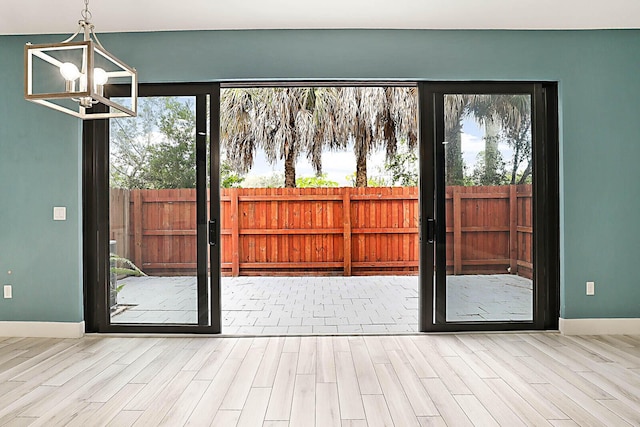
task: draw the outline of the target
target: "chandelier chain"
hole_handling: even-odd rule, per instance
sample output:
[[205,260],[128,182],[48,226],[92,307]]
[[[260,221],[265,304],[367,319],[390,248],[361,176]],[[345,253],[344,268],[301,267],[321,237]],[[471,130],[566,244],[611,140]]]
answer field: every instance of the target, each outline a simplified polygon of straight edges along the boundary
[[85,9],[81,11],[81,15],[84,21],[88,22],[92,19],[92,15],[88,8],[89,0],[84,0],[85,8]]

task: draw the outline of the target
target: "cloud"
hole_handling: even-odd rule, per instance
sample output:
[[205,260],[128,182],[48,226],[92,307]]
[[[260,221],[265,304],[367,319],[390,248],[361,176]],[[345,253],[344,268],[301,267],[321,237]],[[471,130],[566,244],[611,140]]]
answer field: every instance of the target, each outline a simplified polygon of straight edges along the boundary
[[480,152],[484,150],[485,146],[484,140],[482,136],[474,135],[468,133],[462,132],[461,135],[461,148],[463,156],[464,162],[467,168],[467,172],[470,173],[473,169],[475,165],[477,157]]

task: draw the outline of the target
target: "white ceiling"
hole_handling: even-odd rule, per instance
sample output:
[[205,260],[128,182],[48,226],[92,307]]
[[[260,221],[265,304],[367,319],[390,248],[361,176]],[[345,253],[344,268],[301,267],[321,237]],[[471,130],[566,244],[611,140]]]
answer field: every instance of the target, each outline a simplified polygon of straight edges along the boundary
[[[640,0],[176,0],[91,0],[89,6],[97,32],[185,30],[198,29],[381,28],[408,29],[573,29],[640,28]],[[84,4],[84,0],[0,0],[0,34],[73,33]]]

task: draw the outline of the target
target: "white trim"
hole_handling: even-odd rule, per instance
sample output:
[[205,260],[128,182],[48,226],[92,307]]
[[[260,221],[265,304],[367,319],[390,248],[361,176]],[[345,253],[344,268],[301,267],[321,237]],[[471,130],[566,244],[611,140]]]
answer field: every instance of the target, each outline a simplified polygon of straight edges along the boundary
[[565,335],[609,335],[632,334],[640,334],[640,318],[603,318],[581,319],[567,319],[559,318],[559,326],[560,332]]
[[80,322],[34,322],[0,321],[0,337],[32,337],[55,338],[81,338],[84,334],[85,326],[84,321]]

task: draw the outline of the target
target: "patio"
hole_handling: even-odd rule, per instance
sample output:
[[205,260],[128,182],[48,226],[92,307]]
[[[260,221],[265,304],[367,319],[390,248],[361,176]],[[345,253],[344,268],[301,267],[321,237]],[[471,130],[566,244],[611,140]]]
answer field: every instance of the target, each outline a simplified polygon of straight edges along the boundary
[[[222,278],[222,332],[226,334],[292,334],[416,332],[418,321],[418,276],[289,277],[252,277],[242,276]],[[514,275],[465,275],[448,277],[448,321],[523,320],[532,318],[532,280]],[[117,298],[123,309],[112,315],[112,323],[196,323],[196,295],[195,276],[162,277],[140,277],[130,277],[117,282],[125,286]]]

